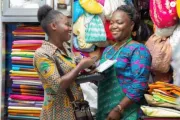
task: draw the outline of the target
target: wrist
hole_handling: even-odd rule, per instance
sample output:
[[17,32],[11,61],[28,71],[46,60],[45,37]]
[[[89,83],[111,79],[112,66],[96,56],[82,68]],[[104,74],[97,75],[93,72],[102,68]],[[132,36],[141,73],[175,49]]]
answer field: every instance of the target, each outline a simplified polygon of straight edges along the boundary
[[124,109],[123,108],[120,104],[117,105],[118,111],[120,114],[123,114]]

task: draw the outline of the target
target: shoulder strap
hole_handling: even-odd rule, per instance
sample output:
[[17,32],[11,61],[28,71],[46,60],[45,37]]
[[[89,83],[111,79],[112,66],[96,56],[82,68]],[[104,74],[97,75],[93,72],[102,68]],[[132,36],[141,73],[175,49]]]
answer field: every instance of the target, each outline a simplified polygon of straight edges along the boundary
[[[58,71],[61,76],[65,75],[64,74],[64,72],[62,70],[58,59],[57,56],[53,55],[53,58],[56,65]],[[67,88],[66,91],[69,98],[72,103],[74,100],[75,100],[71,90],[70,88]]]

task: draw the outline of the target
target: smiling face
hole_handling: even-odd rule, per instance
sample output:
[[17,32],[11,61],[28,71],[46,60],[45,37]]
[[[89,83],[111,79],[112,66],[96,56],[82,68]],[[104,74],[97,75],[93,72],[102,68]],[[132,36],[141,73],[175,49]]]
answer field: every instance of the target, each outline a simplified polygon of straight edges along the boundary
[[132,29],[133,31],[134,22],[132,21],[131,20],[127,13],[123,11],[117,10],[119,11],[115,11],[112,16],[110,23],[110,31],[111,31],[114,38],[115,39],[118,41],[121,41],[129,38],[131,35]]
[[61,36],[60,37],[64,42],[70,40],[71,36],[71,34],[72,30],[71,25],[67,17],[65,16],[62,17],[62,18],[57,21],[56,20],[57,30],[57,35]]

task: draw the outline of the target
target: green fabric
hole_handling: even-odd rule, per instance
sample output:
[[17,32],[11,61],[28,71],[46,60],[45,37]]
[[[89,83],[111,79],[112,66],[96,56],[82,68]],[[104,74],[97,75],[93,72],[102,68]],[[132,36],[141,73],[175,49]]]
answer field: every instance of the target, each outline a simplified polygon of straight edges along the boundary
[[[114,66],[105,71],[105,75],[107,75],[104,80],[99,82],[98,89],[98,107],[97,116],[97,120],[105,120],[108,114],[113,108],[119,104],[119,103],[125,96],[124,92],[123,92],[121,87],[118,82],[118,80],[116,74],[115,68]],[[125,109],[124,113],[123,114],[123,118],[120,120],[137,120],[138,116],[138,110],[140,107],[139,105],[135,104],[134,104],[129,107],[130,108]],[[101,59],[101,63],[105,61],[106,60]]]
[[[94,16],[91,21],[90,21],[85,29],[85,39],[86,43],[102,42],[105,42],[106,40],[106,34],[105,29],[103,23],[101,19],[98,15],[94,15]],[[86,17],[88,15],[87,13]]]

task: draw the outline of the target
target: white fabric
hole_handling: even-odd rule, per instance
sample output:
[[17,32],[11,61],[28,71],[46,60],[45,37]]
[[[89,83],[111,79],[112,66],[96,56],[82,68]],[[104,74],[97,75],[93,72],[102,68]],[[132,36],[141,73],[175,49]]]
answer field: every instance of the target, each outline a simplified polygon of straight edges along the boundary
[[175,29],[173,33],[170,37],[170,42],[172,49],[172,59],[171,64],[173,68],[174,72],[173,71],[174,76],[173,74],[174,80],[174,84],[180,86],[180,68],[179,70],[180,66],[180,46],[179,48],[180,44],[180,25],[178,25],[176,29]]
[[105,0],[104,7],[104,14],[106,18],[106,19],[110,19],[112,15],[112,14],[119,6],[124,5],[125,5],[125,1],[123,0]]
[[173,33],[173,32],[177,26],[178,25],[175,25],[170,27],[164,28],[160,28],[156,27],[155,32],[156,35],[159,36],[164,37],[168,37],[172,35]]

